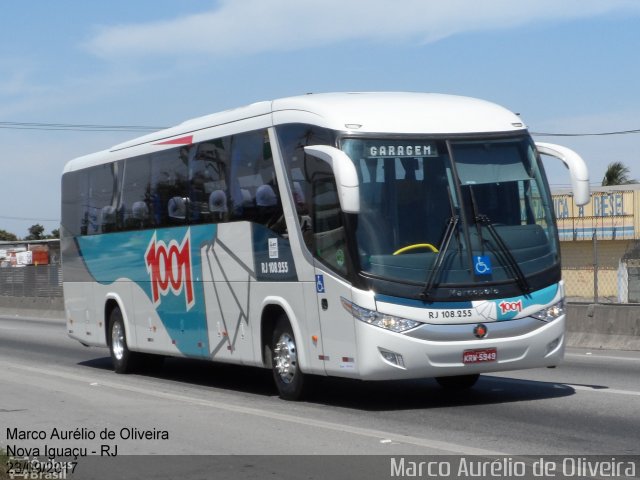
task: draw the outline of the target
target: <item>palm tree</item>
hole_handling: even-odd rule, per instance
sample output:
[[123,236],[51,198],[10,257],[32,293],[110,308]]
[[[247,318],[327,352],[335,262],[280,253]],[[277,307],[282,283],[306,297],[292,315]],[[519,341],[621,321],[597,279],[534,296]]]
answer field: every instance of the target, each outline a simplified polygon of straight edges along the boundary
[[628,184],[633,183],[637,182],[629,177],[630,171],[629,167],[628,167],[621,162],[613,162],[608,165],[604,177],[602,181],[602,186],[608,186]]

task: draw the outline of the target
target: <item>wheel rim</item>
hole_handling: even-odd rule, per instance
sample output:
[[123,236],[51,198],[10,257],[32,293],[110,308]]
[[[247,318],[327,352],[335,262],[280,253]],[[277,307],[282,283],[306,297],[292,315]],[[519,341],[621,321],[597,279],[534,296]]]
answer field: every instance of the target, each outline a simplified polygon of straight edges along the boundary
[[274,350],[274,367],[276,372],[282,381],[284,383],[288,384],[292,382],[295,375],[297,364],[297,358],[295,341],[293,337],[287,333],[283,333],[276,344]]
[[118,360],[122,360],[124,353],[124,347],[125,343],[124,336],[124,331],[120,323],[116,322],[113,326],[112,331],[112,350],[114,357]]

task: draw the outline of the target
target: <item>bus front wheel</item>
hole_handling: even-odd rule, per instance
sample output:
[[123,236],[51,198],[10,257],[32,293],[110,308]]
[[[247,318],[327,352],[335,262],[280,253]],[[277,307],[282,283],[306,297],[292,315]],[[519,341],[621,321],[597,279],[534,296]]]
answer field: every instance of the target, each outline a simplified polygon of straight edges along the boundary
[[474,386],[478,380],[480,376],[479,374],[469,374],[471,375],[466,375],[443,377],[437,377],[436,380],[439,385],[444,388],[450,390],[461,390],[468,389]]
[[298,400],[302,398],[305,384],[305,376],[300,369],[298,358],[298,352],[295,337],[288,319],[283,315],[278,321],[273,333],[271,347],[272,367],[273,377],[281,398],[287,400]]
[[122,374],[131,372],[135,368],[137,359],[137,354],[129,350],[127,343],[126,335],[122,313],[120,308],[116,307],[112,311],[109,318],[109,345],[114,371]]

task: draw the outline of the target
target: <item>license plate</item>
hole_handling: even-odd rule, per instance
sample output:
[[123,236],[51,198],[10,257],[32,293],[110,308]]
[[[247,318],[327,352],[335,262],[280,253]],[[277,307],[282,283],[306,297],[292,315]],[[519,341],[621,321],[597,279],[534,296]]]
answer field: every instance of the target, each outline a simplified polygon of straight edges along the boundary
[[497,348],[488,348],[486,349],[465,350],[463,353],[463,363],[466,364],[482,363],[487,362],[493,362],[497,360]]

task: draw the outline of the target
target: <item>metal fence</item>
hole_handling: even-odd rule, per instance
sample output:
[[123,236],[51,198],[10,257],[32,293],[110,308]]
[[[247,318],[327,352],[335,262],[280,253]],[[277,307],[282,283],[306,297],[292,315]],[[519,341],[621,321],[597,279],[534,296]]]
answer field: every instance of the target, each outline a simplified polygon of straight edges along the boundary
[[0,296],[13,297],[62,297],[62,272],[60,264],[50,265],[0,268]]
[[[575,242],[571,245],[563,244],[563,267],[562,274],[565,285],[565,289],[568,300],[576,302],[611,303],[640,303],[640,241],[603,241],[594,236],[590,242]],[[572,248],[576,252],[569,252]]]
[[[640,241],[634,241],[627,244],[619,254],[614,254],[601,247],[601,242],[594,238],[593,242],[580,242],[580,251],[572,255],[567,255],[567,247],[563,245],[563,268],[562,273],[567,299],[572,302],[617,303],[640,303]],[[0,296],[11,297],[38,297],[49,298],[62,297],[62,270],[59,264],[38,266],[28,266],[20,268],[0,268]]]

